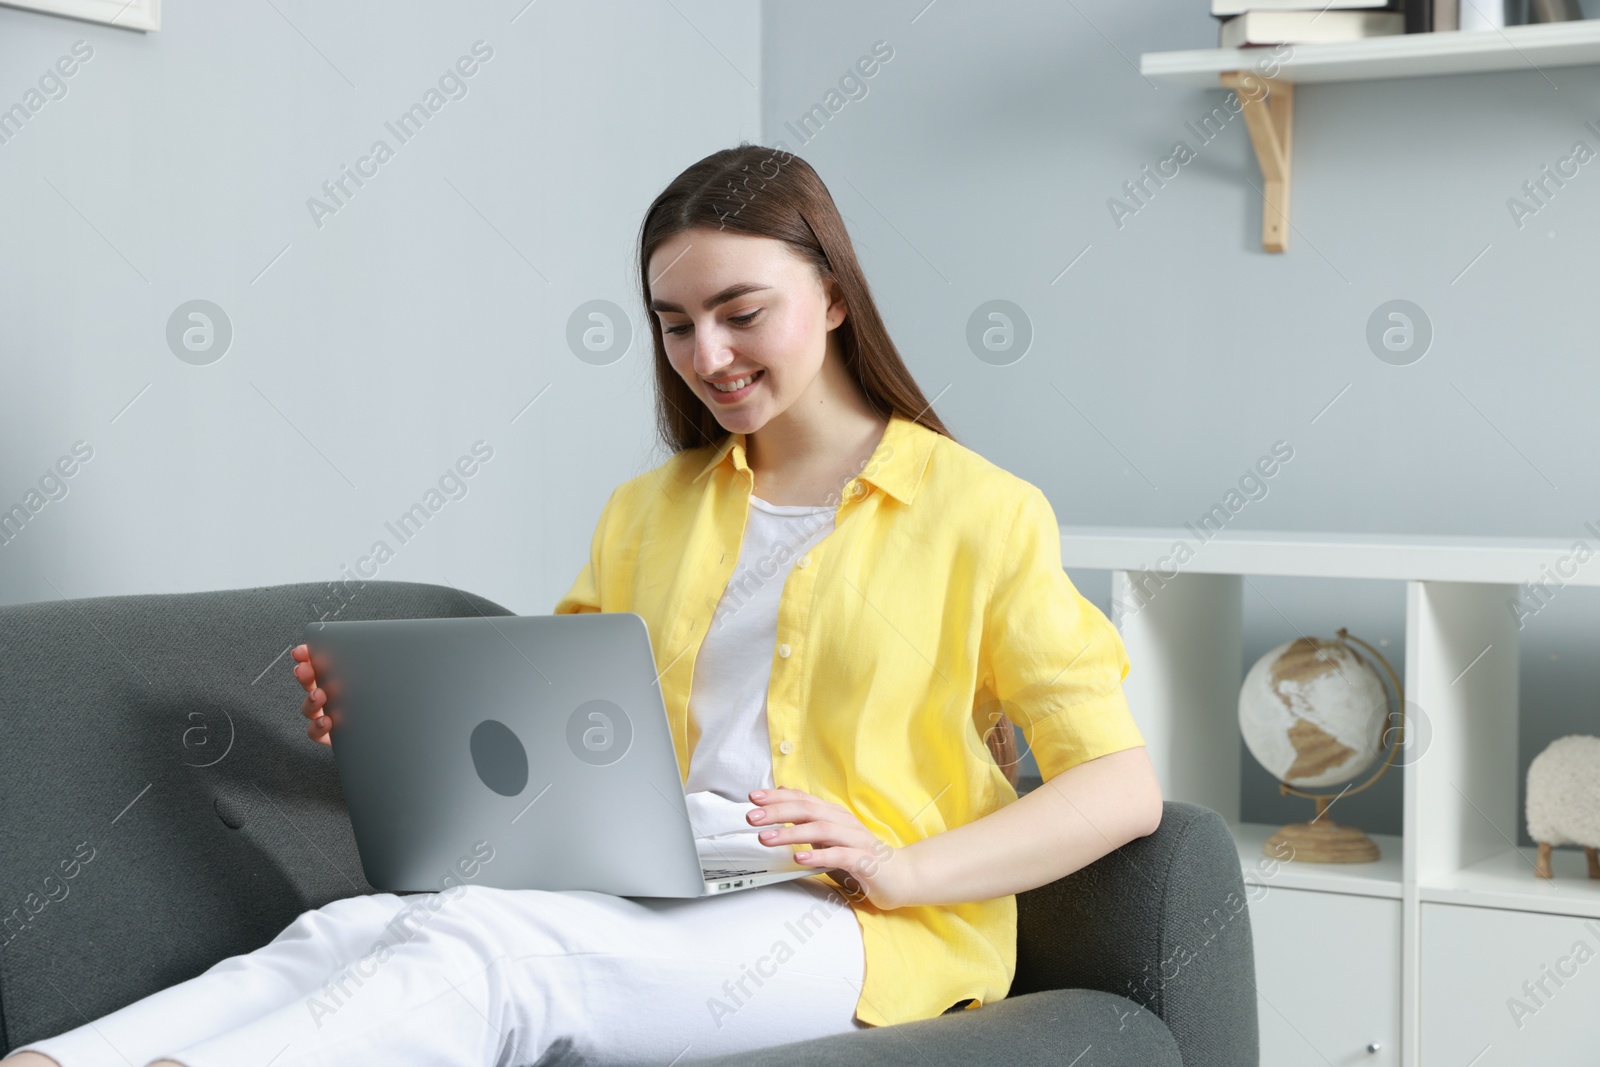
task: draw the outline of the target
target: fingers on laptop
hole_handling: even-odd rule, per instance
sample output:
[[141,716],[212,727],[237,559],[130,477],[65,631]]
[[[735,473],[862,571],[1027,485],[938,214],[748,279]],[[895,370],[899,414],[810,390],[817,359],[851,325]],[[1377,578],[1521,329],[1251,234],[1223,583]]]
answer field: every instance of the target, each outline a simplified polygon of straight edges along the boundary
[[310,661],[309,649],[305,643],[292,648],[291,655],[296,662],[292,669],[295,677],[308,691],[315,687],[315,673]]
[[308,737],[322,744],[331,745],[328,735],[331,728],[331,719],[321,713],[321,705],[326,698],[319,689],[313,694],[308,694],[303,706],[303,712],[309,720],[307,731]]
[[296,678],[308,692],[302,703],[302,714],[309,719],[307,734],[313,741],[332,746],[328,735],[331,727],[331,720],[321,712],[326,700],[326,693],[317,687],[314,670],[310,664],[308,647],[303,644],[293,648],[290,653],[297,662],[293,669]]

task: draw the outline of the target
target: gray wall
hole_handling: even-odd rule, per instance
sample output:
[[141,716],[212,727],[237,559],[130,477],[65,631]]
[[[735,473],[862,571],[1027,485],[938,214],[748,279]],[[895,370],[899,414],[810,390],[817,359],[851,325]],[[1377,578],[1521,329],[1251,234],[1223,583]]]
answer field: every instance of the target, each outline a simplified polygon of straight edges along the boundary
[[[1140,52],[1214,47],[1216,28],[1204,1],[1019,3],[911,3],[768,5],[764,27],[764,131],[817,166],[846,216],[896,342],[959,439],[1047,491],[1062,524],[1179,525],[1204,513],[1275,440],[1290,442],[1295,456],[1234,521],[1236,528],[1573,537],[1600,514],[1600,476],[1594,468],[1600,369],[1593,357],[1593,257],[1600,220],[1600,161],[1586,165],[1520,230],[1505,203],[1580,138],[1600,149],[1585,121],[1600,118],[1600,68],[1578,68],[1303,87],[1296,97],[1290,251],[1261,252],[1259,173],[1241,117],[1205,144],[1191,131],[1227,94],[1146,81],[1137,71]],[[1594,641],[1600,633],[1600,598],[1571,588],[1524,630],[1522,767],[1549,739],[1569,731],[1600,732]],[[1245,664],[1298,631],[1329,635],[1342,624],[1376,645],[1384,637],[1403,671],[1404,593],[1400,584],[1257,580],[1245,594]],[[1365,342],[1367,318],[1391,298],[1420,304],[1436,331],[1430,351],[1407,367],[1381,362]],[[993,298],[1019,304],[1035,331],[1031,350],[1005,367],[976,359],[965,338],[969,314]],[[879,39],[895,56],[806,140],[789,128]],[[1106,203],[1180,140],[1196,155],[1119,227]],[[1340,801],[1334,816],[1380,832],[1400,832],[1400,774],[1391,773],[1366,793]],[[1245,817],[1269,822],[1308,818],[1311,803],[1285,797],[1245,753]],[[1070,570],[1082,590],[1109,612],[1108,576]]]
[[[641,212],[672,175],[712,150],[759,135],[759,10],[736,0],[559,3],[217,3],[170,0],[162,29],[147,35],[0,7],[0,108],[18,101],[80,39],[94,53],[0,150],[0,193],[9,210],[0,263],[0,342],[5,384],[0,417],[0,506],[10,507],[81,439],[94,454],[0,553],[0,602],[339,579],[382,539],[394,556],[364,566],[376,578],[455,583],[523,613],[548,612],[581,569],[601,506],[613,486],[658,461],[632,256]],[[620,304],[635,321],[633,350],[605,367],[582,362],[566,344],[568,316],[595,298]],[[169,315],[196,297],[220,305],[234,328],[227,354],[206,366],[179,361],[165,340]],[[481,39],[494,55],[439,95],[436,112],[404,143],[386,129]],[[383,138],[394,153],[319,226],[306,203]],[[481,439],[494,457],[429,500],[452,465]],[[438,508],[404,544],[385,527],[418,502]]]

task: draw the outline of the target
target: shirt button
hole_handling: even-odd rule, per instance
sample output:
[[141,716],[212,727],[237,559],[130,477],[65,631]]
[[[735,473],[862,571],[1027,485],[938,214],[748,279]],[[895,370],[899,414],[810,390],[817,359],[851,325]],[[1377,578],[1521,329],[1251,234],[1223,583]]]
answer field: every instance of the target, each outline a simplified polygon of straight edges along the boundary
[[800,568],[806,568],[809,564],[809,556],[802,554],[796,561],[796,565]]
[[789,645],[785,643],[780,645],[778,649],[779,656],[782,658],[788,658],[791,653],[791,649]]
[[865,491],[865,486],[858,482],[853,486],[852,491],[853,495],[861,496]]
[[794,747],[792,741],[786,739],[779,744],[779,751],[784,754],[788,754],[792,752]]

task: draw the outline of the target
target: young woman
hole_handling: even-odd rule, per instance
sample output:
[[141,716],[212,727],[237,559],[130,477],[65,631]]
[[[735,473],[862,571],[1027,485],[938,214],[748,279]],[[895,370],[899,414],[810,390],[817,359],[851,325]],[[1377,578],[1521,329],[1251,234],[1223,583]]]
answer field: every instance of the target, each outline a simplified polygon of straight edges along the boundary
[[[624,899],[591,892],[507,891],[472,885],[442,894],[353,896],[303,914],[266,946],[2,1061],[6,1065],[178,1064],[187,1067],[353,1063],[676,1062],[979,1007],[1005,996],[1015,969],[1016,893],[1056,880],[1157,827],[1161,793],[1120,687],[1129,666],[1118,633],[1065,577],[1055,514],[1041,491],[955,442],[933,412],[889,339],[834,203],[812,167],[790,154],[744,144],[709,156],[679,175],[645,213],[640,242],[641,285],[654,345],[658,424],[673,458],[613,490],[596,527],[589,560],[555,612],[634,611],[646,620],[697,834],[739,855],[784,850],[818,875],[701,900]],[[324,702],[303,645],[294,652],[311,739],[329,744]],[[1017,798],[1013,722],[1035,755],[1047,784]],[[420,898],[431,910],[408,939],[387,935]]]

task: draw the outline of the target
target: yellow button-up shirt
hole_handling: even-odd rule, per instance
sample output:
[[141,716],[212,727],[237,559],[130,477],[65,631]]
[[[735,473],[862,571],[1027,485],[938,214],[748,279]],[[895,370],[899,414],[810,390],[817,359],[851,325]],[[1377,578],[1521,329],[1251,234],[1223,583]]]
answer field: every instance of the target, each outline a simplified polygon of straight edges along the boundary
[[[847,807],[877,837],[896,848],[983,817],[1018,797],[981,737],[1001,712],[1019,728],[1046,779],[1092,758],[1144,744],[1120,688],[1129,666],[1120,636],[1101,611],[1079,594],[1063,570],[1057,518],[1042,491],[963,446],[911,420],[893,415],[868,465],[843,488],[832,531],[796,561],[786,559],[767,705],[774,782]],[[647,624],[682,779],[686,780],[698,733],[687,710],[695,660],[739,556],[754,476],[746,461],[745,434],[732,434],[716,444],[687,450],[613,490],[594,533],[589,560],[554,612],[636,612]],[[964,998],[974,1007],[1004,998],[1015,973],[1016,896],[959,904],[878,909],[858,893],[851,905],[864,938],[865,972],[855,1015],[873,1026],[933,1017]]]

